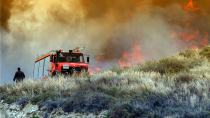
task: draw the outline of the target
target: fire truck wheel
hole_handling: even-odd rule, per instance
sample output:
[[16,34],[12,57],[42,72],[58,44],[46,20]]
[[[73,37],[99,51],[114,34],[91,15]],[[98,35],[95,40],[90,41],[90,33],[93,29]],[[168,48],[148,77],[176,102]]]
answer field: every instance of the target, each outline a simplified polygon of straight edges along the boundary
[[55,75],[56,77],[56,72],[55,71],[53,72],[52,73],[53,78]]

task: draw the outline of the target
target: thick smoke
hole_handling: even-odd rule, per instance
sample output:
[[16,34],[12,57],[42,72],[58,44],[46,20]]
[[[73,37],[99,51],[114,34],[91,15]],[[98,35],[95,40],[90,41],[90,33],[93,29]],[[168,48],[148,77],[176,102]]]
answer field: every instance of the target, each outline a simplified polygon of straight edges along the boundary
[[1,3],[0,6],[0,10],[1,12],[0,17],[1,21],[0,19],[1,23],[0,21],[0,26],[4,28],[6,30],[8,30],[8,21],[11,15],[10,10],[12,6],[12,0],[1,0],[0,3]]
[[2,35],[0,31],[0,83],[2,83],[2,78],[1,80],[2,74],[2,50],[1,52],[2,46]]
[[32,76],[33,60],[37,54],[41,54],[56,49],[62,49],[66,50],[78,47],[86,47],[92,57],[98,57],[101,63],[115,62],[120,58],[123,51],[129,51],[134,43],[139,43],[145,60],[156,59],[165,56],[171,55],[186,47],[187,44],[181,40],[179,36],[173,37],[170,35],[175,31],[188,33],[194,31],[199,32],[201,40],[205,35],[205,34],[210,32],[210,25],[208,21],[210,20],[210,5],[208,0],[196,1],[195,2],[199,9],[195,12],[183,10],[184,5],[189,1],[187,0],[119,0],[71,0],[0,0],[1,6],[1,19],[1,50],[2,53],[1,58],[2,62],[1,69],[2,74],[1,78],[11,80],[14,72],[18,66],[22,67],[28,76]]

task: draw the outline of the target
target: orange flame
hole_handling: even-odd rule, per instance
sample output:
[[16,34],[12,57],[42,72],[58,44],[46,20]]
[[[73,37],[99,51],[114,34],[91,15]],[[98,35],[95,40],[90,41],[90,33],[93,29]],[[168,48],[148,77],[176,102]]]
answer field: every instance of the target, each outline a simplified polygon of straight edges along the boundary
[[187,42],[193,41],[198,39],[199,37],[199,31],[195,31],[190,33],[180,32],[179,36],[180,34],[181,39]]
[[177,38],[183,41],[184,45],[185,43],[187,47],[190,48],[194,49],[202,47],[204,47],[209,44],[209,35],[207,31],[205,34],[203,34],[199,31],[197,29],[196,31],[188,32],[174,32],[171,34],[172,38],[176,38],[175,39]]
[[190,11],[195,12],[193,11],[198,11],[200,9],[194,4],[193,0],[189,0],[187,4],[183,6],[183,9],[186,11]]
[[141,49],[139,44],[138,43],[134,43],[132,46],[131,51],[127,52],[127,51],[122,52],[121,58],[118,60],[118,63],[121,69],[122,68],[129,67],[136,64],[142,63],[143,59],[143,57]]
[[209,44],[209,35],[206,31],[204,38],[201,40],[200,45],[203,47]]

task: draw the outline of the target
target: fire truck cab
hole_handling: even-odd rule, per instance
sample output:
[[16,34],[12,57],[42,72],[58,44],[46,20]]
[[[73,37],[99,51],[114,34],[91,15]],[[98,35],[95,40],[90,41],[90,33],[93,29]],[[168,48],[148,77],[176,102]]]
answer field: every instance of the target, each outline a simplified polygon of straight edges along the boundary
[[[35,64],[38,63],[39,63],[40,66],[40,61],[45,61],[41,63],[44,65],[42,66],[44,70],[45,66],[45,62],[46,63],[45,59],[49,57],[48,70],[48,75],[53,76],[60,74],[65,75],[71,75],[75,73],[88,72],[89,56],[86,55],[81,52],[79,52],[81,51],[77,48],[73,50],[69,50],[68,52],[65,52],[61,50],[57,50],[50,53],[45,54],[37,58],[36,57]],[[39,75],[40,70],[38,70],[37,76],[38,75]],[[42,71],[43,73],[44,76],[44,71]],[[40,69],[40,67],[38,67],[39,69]],[[86,56],[86,61],[85,59]]]

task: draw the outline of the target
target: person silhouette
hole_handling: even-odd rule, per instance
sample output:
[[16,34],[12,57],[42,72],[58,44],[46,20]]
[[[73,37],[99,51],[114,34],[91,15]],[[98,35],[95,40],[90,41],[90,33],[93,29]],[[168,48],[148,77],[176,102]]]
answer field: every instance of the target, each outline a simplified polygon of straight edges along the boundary
[[16,72],[14,77],[13,80],[14,81],[17,83],[20,82],[22,82],[25,77],[25,74],[22,72],[20,67],[18,67],[17,72]]

